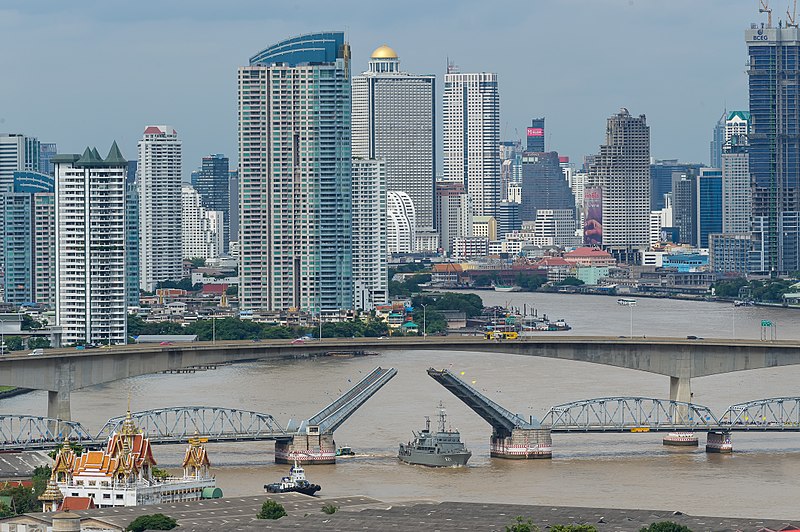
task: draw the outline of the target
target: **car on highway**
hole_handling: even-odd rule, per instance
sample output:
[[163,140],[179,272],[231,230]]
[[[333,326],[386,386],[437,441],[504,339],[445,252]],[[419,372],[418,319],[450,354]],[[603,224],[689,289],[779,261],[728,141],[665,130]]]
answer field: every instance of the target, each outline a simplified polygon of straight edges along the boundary
[[297,338],[291,341],[291,344],[294,345],[304,344],[306,342],[306,338],[304,337],[299,337],[301,338]]
[[163,346],[167,346],[174,345],[174,343],[170,341],[161,341],[159,345]]

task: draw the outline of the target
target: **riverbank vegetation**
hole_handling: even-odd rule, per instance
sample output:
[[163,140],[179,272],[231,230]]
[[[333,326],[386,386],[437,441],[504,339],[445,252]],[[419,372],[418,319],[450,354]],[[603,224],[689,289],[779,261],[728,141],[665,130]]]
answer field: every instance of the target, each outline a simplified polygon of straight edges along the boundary
[[784,294],[796,291],[798,290],[792,287],[798,282],[795,280],[783,280],[779,279],[757,280],[747,280],[743,278],[727,280],[716,282],[712,287],[715,296],[719,298],[730,299],[745,299],[757,302],[774,303],[782,303]]

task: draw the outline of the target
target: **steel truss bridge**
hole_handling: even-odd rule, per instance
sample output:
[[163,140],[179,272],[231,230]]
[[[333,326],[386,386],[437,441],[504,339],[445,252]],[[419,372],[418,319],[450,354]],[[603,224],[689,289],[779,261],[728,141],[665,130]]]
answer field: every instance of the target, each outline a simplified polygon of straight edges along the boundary
[[[786,397],[758,400],[732,405],[719,418],[706,406],[667,400],[639,397],[609,397],[572,402],[552,407],[544,416],[540,426],[555,433],[601,433],[709,431],[800,432],[800,397]],[[335,403],[318,413],[330,421],[314,425],[308,420],[302,423],[300,429],[284,429],[271,414],[219,407],[188,406],[149,410],[131,414],[135,423],[155,444],[178,444],[197,434],[207,437],[210,442],[288,440],[299,434],[315,433],[313,427],[320,427],[320,434],[337,428],[357,407],[352,401],[357,397],[363,403],[370,388],[374,392],[387,381],[394,370],[390,369],[371,374],[340,398],[350,397],[332,408]],[[111,418],[97,434],[92,434],[79,423],[36,416],[18,415],[0,415],[0,450],[23,450],[52,449],[65,440],[89,447],[103,446],[110,435],[120,428],[125,416]],[[496,405],[503,410],[505,421],[519,421],[522,427],[530,426],[530,422]],[[367,380],[367,388],[355,392]]]
[[[285,429],[271,414],[222,407],[192,406],[163,408],[132,413],[131,417],[137,427],[146,434],[153,444],[175,444],[187,442],[190,437],[200,435],[212,442],[290,440],[299,435],[331,433],[342,424],[362,405],[397,373],[396,369],[377,367],[349,390],[314,416],[296,425],[290,421]],[[111,435],[119,430],[126,416],[109,419],[96,435],[77,422],[30,415],[0,415],[0,450],[31,450],[52,449],[67,441],[89,447],[103,446]]]

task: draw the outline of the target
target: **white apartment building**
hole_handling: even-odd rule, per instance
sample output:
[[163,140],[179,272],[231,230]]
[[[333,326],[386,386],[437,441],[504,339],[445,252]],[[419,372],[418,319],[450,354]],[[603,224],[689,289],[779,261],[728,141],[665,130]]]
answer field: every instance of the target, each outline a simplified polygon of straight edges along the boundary
[[472,258],[488,256],[489,245],[489,241],[486,237],[472,236],[463,236],[454,238],[452,256],[453,260],[460,261]]
[[419,252],[430,252],[435,253],[439,251],[440,247],[439,233],[434,229],[422,231],[418,230],[416,233],[415,246],[415,250]]
[[95,149],[87,148],[82,155],[58,155],[52,159],[55,167],[56,235],[56,324],[63,329],[63,343],[84,343],[123,344],[127,342],[126,241],[126,183],[127,165],[115,142],[104,160]]
[[352,251],[353,306],[355,310],[369,311],[388,302],[387,241],[387,218],[386,165],[383,160],[352,159]]
[[532,222],[523,222],[523,231],[527,228],[531,228],[535,239],[544,239],[554,245],[561,247],[578,245],[578,240],[575,234],[575,227],[574,212],[569,209],[538,209],[536,219]]
[[6,134],[0,133],[0,192],[11,191],[13,187],[13,175],[15,171],[40,171],[39,164],[40,144],[38,139],[20,134]]
[[725,144],[722,155],[722,233],[746,233],[751,231],[752,211],[752,194],[749,155],[745,146]]
[[393,48],[383,45],[372,52],[368,70],[352,79],[352,153],[354,158],[371,159],[381,158],[385,161],[387,190],[407,193],[415,207],[417,228],[428,229],[433,228],[433,212],[435,168],[434,114],[435,76],[411,74],[400,70],[399,58]]
[[445,77],[443,112],[443,143],[444,153],[443,166],[444,172],[443,181],[463,183],[467,194],[471,195],[475,216],[495,215],[496,207],[501,200],[501,164],[499,156],[500,136],[500,104],[497,73],[460,73],[451,64]]
[[222,253],[224,248],[224,215],[223,211],[207,210],[202,205],[202,200],[198,191],[188,183],[183,183],[181,189],[181,227],[182,259],[196,258],[211,259],[219,257]]
[[473,235],[476,236],[484,237],[492,241],[497,240],[497,222],[494,216],[473,216]]
[[387,245],[389,254],[400,253],[411,253],[415,251],[417,234],[415,206],[410,196],[406,192],[390,191],[387,194]]
[[140,267],[140,288],[147,291],[154,291],[160,281],[178,281],[182,276],[181,211],[178,207],[181,196],[181,174],[182,146],[175,130],[170,126],[163,125],[155,126],[150,125],[144,130],[143,137],[138,143],[137,183],[139,195]]

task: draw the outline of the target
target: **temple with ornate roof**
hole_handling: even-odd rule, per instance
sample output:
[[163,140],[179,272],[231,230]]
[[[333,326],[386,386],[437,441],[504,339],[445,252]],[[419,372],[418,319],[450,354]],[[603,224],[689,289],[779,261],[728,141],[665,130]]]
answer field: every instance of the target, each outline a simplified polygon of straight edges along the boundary
[[221,497],[221,490],[217,489],[215,479],[210,473],[210,464],[204,444],[207,440],[198,436],[190,439],[183,462],[183,476],[162,478],[153,474],[156,464],[149,439],[136,427],[129,410],[119,432],[112,434],[104,450],[90,450],[77,454],[66,441],[56,456],[47,490],[40,497],[47,511],[55,511],[65,499],[80,497],[90,498],[96,507],[134,506]]

